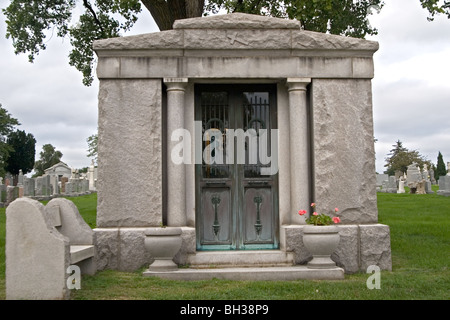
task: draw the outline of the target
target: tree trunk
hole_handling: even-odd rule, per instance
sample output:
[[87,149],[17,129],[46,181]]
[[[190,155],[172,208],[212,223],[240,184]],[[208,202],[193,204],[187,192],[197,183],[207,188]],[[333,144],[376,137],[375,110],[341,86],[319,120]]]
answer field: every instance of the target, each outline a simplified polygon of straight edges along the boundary
[[160,30],[160,31],[169,30],[173,28],[173,24],[175,20],[195,17],[199,17],[202,15],[204,7],[204,0],[140,0],[148,10],[154,19]]

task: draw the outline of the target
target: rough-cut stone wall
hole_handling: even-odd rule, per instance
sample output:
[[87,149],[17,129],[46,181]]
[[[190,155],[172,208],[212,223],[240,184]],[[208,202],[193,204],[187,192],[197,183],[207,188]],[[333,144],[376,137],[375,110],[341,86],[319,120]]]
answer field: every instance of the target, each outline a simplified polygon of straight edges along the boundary
[[162,194],[161,107],[161,80],[118,80],[100,80],[99,103],[99,124],[98,190],[98,198],[97,227],[128,227],[158,226],[162,220]]
[[372,106],[371,81],[364,79],[312,79],[312,112],[314,187],[315,199],[318,211],[332,214],[335,207],[339,208],[339,216],[344,224],[377,223],[378,219],[376,196],[376,186],[374,144]]

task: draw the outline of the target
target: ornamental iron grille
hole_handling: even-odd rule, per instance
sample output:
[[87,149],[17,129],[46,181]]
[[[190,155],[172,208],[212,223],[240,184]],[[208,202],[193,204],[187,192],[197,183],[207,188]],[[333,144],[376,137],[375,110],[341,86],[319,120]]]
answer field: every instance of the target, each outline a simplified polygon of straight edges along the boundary
[[[270,129],[276,129],[276,85],[195,85],[196,121],[202,121],[202,164],[196,164],[196,208],[197,250],[278,249],[278,174],[263,175],[261,169],[270,165],[267,160],[271,156]],[[266,129],[267,139],[261,142],[261,129]]]

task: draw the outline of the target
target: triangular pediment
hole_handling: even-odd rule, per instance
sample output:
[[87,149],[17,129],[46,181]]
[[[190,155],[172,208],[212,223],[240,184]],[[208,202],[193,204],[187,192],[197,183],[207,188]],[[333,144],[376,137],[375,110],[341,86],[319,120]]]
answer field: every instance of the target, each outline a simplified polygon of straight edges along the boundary
[[104,50],[181,50],[214,50],[216,54],[221,50],[227,51],[232,50],[316,50],[365,51],[370,55],[378,49],[378,42],[303,30],[301,30],[299,21],[257,15],[238,13],[228,14],[186,19],[175,21],[173,30],[164,31],[138,35],[99,40],[94,42],[94,49],[98,52]]
[[300,30],[300,25],[299,21],[251,14],[239,13],[232,13],[230,14],[225,14],[179,20],[175,21],[173,28],[176,29],[295,29]]

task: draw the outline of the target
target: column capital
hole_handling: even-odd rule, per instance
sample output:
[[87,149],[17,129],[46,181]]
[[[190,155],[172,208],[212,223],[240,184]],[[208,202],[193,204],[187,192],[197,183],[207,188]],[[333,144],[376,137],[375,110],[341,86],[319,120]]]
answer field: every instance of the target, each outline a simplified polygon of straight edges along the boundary
[[288,87],[288,91],[305,91],[308,84],[311,83],[311,78],[287,78],[286,80],[286,84]]
[[184,91],[186,86],[188,83],[188,78],[182,78],[176,77],[178,78],[164,78],[163,81],[165,85],[166,83],[167,89],[167,91]]

